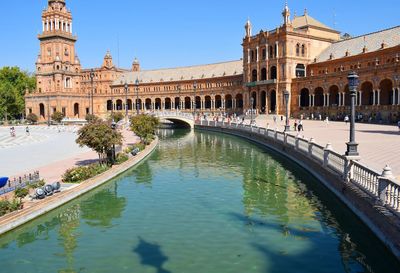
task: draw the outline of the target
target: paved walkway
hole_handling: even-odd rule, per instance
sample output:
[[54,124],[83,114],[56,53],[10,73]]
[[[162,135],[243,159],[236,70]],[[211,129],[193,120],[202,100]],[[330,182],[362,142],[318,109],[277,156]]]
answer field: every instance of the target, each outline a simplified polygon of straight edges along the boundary
[[[87,147],[82,148],[75,143],[77,127],[72,127],[58,128],[55,126],[50,127],[44,126],[30,127],[30,137],[25,134],[25,127],[16,127],[16,137],[11,137],[9,133],[9,127],[0,127],[0,176],[6,176],[10,177],[22,175],[38,170],[46,182],[60,181],[62,176],[66,169],[76,166],[89,164],[97,161],[98,155]],[[124,145],[136,143],[139,139],[131,132],[123,129]]]
[[[359,144],[358,148],[362,162],[381,173],[386,164],[390,166],[395,176],[400,180],[400,133],[398,127],[393,125],[381,125],[360,123],[356,123],[356,140]],[[324,146],[328,143],[332,144],[334,150],[342,154],[346,152],[346,143],[349,138],[349,124],[346,125],[344,122],[329,122],[329,124],[323,121],[311,120],[303,120],[304,130],[299,134],[307,138],[314,138],[317,143]],[[284,122],[279,121],[275,124],[271,116],[262,115],[256,118],[257,126],[265,127],[268,122],[270,128],[278,127],[278,130],[283,130]],[[290,120],[290,125],[293,126],[295,120]]]

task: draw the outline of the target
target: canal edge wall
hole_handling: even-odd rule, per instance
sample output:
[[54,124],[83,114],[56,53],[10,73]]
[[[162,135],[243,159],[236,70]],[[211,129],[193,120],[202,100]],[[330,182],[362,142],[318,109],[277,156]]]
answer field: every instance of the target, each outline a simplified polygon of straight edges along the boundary
[[310,173],[316,178],[353,212],[381,241],[396,257],[400,262],[400,221],[399,217],[392,214],[386,214],[387,210],[384,206],[377,204],[376,200],[349,182],[344,182],[342,177],[324,167],[319,163],[306,156],[293,148],[251,131],[243,131],[239,129],[231,128],[215,127],[204,125],[199,125],[195,124],[195,129],[227,134],[243,138],[276,152],[291,160],[298,165]]
[[32,206],[6,215],[0,218],[0,235],[8,232],[41,216],[67,203],[104,184],[122,174],[133,167],[137,165],[147,158],[156,148],[159,142],[158,136],[144,150],[120,165],[116,165],[111,169],[97,176],[82,182],[76,186],[49,197],[43,200],[39,200]]

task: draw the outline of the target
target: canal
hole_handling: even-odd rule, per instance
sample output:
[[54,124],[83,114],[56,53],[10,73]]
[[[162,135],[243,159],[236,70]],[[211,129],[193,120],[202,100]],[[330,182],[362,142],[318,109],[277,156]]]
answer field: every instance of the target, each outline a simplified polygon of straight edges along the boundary
[[342,204],[310,174],[278,155],[238,138],[218,134],[185,130],[160,130],[160,145],[148,159],[128,172],[80,198],[34,221],[0,237],[0,272],[14,273],[33,272],[113,272],[179,273],[272,272],[399,272],[399,263],[368,229]]

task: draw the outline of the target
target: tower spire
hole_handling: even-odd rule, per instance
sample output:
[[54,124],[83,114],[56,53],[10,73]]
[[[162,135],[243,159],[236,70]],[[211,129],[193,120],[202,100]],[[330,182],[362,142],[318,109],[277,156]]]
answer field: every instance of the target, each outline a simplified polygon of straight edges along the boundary
[[248,17],[246,24],[245,25],[246,37],[251,37],[252,35],[252,26],[250,21]]
[[285,3],[284,9],[282,13],[282,14],[284,21],[284,25],[286,25],[290,24],[290,11],[288,6],[288,2],[286,0]]

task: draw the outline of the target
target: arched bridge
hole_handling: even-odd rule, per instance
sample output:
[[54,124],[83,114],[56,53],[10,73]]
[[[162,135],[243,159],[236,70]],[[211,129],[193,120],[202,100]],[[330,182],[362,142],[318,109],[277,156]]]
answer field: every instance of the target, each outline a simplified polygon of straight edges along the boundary
[[162,111],[153,113],[153,115],[157,117],[161,120],[167,120],[174,123],[178,125],[181,125],[187,127],[194,128],[194,121],[193,114],[187,113],[183,113],[179,111]]

